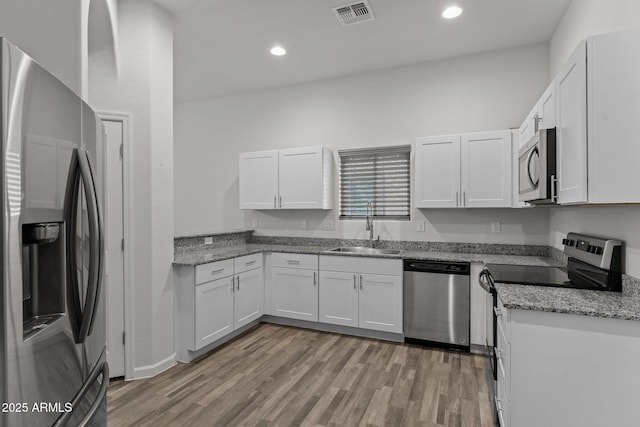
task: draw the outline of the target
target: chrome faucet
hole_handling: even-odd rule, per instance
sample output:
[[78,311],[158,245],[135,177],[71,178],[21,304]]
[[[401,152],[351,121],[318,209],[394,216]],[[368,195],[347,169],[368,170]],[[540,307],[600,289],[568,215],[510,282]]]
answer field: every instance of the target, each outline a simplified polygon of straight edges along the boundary
[[372,201],[368,201],[366,207],[366,208],[365,230],[369,232],[369,247],[373,249],[373,206]]

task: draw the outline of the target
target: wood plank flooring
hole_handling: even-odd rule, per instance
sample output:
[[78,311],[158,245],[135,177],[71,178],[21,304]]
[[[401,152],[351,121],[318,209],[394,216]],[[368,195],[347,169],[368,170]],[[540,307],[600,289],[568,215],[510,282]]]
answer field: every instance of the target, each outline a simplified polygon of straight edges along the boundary
[[108,423],[109,427],[134,426],[316,426],[332,427],[353,426],[493,426],[486,380],[486,359],[482,356],[268,324],[260,324],[248,333],[190,364],[180,364],[153,378],[131,382],[113,381],[108,390]]

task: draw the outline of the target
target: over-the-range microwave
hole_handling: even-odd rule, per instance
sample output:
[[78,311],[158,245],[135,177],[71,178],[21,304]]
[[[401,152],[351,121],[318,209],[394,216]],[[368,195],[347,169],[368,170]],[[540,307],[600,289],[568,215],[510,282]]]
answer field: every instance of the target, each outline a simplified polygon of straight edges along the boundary
[[555,204],[557,200],[556,185],[557,181],[556,168],[556,128],[539,130],[519,151],[518,160],[519,182],[519,201],[534,204]]

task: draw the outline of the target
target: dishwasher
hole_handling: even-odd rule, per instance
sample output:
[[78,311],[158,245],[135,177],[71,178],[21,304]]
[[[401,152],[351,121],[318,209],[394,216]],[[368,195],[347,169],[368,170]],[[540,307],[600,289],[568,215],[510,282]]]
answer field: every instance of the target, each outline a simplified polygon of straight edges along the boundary
[[470,345],[470,263],[415,260],[408,259],[404,261],[404,288],[403,293],[404,313],[403,317],[405,342],[410,342],[431,345],[437,345],[469,351]]

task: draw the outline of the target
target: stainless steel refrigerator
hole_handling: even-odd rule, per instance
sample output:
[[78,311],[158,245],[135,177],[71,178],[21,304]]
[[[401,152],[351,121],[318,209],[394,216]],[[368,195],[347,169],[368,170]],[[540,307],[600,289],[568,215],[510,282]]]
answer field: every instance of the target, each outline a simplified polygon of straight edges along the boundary
[[3,287],[0,296],[0,426],[106,426],[106,391],[109,376],[106,360],[106,329],[102,275],[103,263],[102,220],[98,203],[102,198],[102,186],[97,173],[97,154],[103,138],[102,124],[94,112],[70,89],[8,41],[0,38],[1,50],[1,108],[0,131],[2,136],[1,173],[3,223],[1,228],[2,242],[0,253]]

